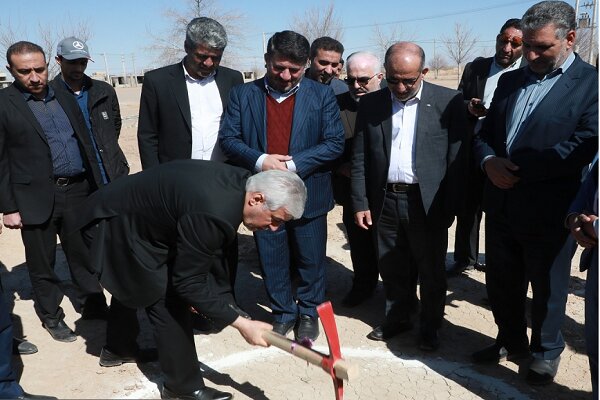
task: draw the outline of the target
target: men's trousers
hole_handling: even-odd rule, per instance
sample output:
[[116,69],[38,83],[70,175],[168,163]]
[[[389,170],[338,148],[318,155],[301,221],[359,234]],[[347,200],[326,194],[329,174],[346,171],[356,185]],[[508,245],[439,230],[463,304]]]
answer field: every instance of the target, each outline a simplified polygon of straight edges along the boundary
[[421,308],[421,332],[430,333],[438,330],[443,319],[447,287],[445,269],[445,257],[447,249],[447,227],[440,221],[431,221],[426,217],[418,185],[413,191],[397,193],[386,192],[382,214],[376,224],[376,231],[379,259],[379,269],[382,279],[389,308],[386,318],[398,321],[409,321],[411,308],[414,304],[415,289],[417,274],[420,282]]
[[[188,305],[182,302],[176,295],[168,293],[166,297],[147,307],[146,312],[154,330],[160,366],[163,376],[163,384],[175,393],[190,393],[205,387],[199,364],[194,341],[192,321],[192,314]],[[107,337],[106,349],[119,355],[133,355],[138,350],[136,339],[140,329],[135,309],[126,306],[113,296],[110,307],[106,333]]]
[[23,390],[17,381],[12,365],[13,332],[11,319],[8,305],[3,290],[0,290],[0,398],[5,399],[13,399],[23,395]]
[[[275,232],[269,230],[257,231],[254,235],[263,274],[266,290],[269,297],[275,322],[289,322],[297,319],[299,313],[317,318],[316,307],[324,301],[325,295],[325,260],[327,236],[327,214],[313,218],[302,218],[282,224]],[[290,270],[292,266],[296,269],[299,277],[295,296],[292,287],[292,275]]]
[[[486,219],[486,287],[491,307],[498,329],[497,343],[507,348],[509,352],[521,352],[528,349],[529,341],[527,335],[526,302],[528,286],[531,282],[533,297],[531,308],[531,326],[532,332],[530,350],[535,353],[543,351],[542,342],[542,325],[548,313],[548,301],[550,294],[550,272],[554,262],[566,242],[568,231],[564,229],[547,230],[542,233],[524,232],[518,229],[502,214],[487,214]],[[563,256],[568,263],[570,266],[570,260]]]
[[354,214],[350,205],[343,206],[342,220],[346,229],[350,251],[354,274],[353,283],[353,289],[360,291],[370,292],[374,290],[377,284],[379,273],[377,265],[377,259],[374,240],[371,230],[365,230],[357,226],[354,219]]
[[103,291],[96,277],[91,271],[88,251],[79,232],[74,229],[77,223],[77,216],[72,213],[73,209],[79,204],[86,199],[90,191],[88,182],[85,180],[64,186],[55,186],[54,206],[50,219],[41,225],[24,225],[21,231],[22,238],[25,249],[26,261],[34,296],[34,307],[41,321],[52,326],[64,318],[64,313],[60,305],[64,296],[59,286],[61,282],[54,270],[56,257],[57,234],[60,238],[62,248],[66,257],[73,283],[77,290],[74,308],[79,311],[88,299],[93,298],[94,302],[105,302]]

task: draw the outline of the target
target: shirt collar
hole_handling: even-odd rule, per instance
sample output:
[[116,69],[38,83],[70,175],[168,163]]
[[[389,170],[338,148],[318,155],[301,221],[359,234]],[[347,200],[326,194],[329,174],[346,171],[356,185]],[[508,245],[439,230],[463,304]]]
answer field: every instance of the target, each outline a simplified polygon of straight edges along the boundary
[[182,61],[183,70],[184,72],[184,76],[187,82],[192,83],[201,83],[203,84],[211,82],[214,78],[217,72],[216,68],[209,76],[198,79],[195,78],[190,75],[185,65],[185,57]]
[[294,94],[298,91],[302,79],[293,87],[289,90],[286,92],[280,92],[269,85],[268,80],[266,74],[264,78],[264,83],[265,89],[268,94],[273,95],[273,94],[282,97],[288,97]]
[[[39,100],[39,99],[29,92],[26,91],[19,86],[21,85],[17,85],[18,89],[20,90],[24,97],[25,101],[33,100],[35,101]],[[54,90],[53,90],[51,86],[47,85],[47,93],[44,99],[41,99],[46,102],[52,100],[55,96]]]
[[418,91],[415,96],[410,99],[406,101],[402,101],[396,98],[392,91],[390,90],[392,101],[397,103],[403,106],[408,105],[414,104],[419,102],[421,98],[423,86],[424,86],[424,82],[425,81],[421,80],[421,85]]
[[575,59],[575,55],[572,51],[562,64],[554,70],[545,75],[541,80],[529,67],[525,69],[529,79],[534,81],[538,81],[538,80],[542,81],[556,76],[565,72],[573,63]]
[[506,67],[504,67],[498,64],[496,60],[495,55],[493,58],[493,62],[496,67],[500,70],[504,70],[505,69],[510,70],[514,68],[515,66],[520,65],[520,64],[522,60],[522,56],[515,60],[513,63]]

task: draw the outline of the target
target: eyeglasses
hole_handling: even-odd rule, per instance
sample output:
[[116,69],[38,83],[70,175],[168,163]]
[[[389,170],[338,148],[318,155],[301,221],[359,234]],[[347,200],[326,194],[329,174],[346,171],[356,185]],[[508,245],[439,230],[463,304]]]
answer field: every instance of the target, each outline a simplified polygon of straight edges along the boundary
[[396,85],[402,83],[406,88],[414,86],[421,76],[420,74],[419,76],[415,78],[397,79],[389,77],[386,77],[387,84]]
[[523,42],[522,37],[514,36],[510,36],[505,34],[503,35],[498,35],[497,37],[497,41],[502,44],[505,45],[509,43],[510,43],[512,48],[517,48],[521,46],[522,46]]
[[370,80],[374,78],[377,74],[372,75],[374,76],[368,77],[356,77],[358,78],[348,77],[343,80],[349,85],[354,85],[354,82],[356,82],[361,86],[366,86],[370,81]]

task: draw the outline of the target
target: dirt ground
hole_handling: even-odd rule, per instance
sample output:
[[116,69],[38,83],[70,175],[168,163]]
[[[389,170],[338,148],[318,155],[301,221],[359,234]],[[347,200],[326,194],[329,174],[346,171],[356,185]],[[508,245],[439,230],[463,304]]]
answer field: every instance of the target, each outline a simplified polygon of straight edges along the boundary
[[[413,330],[386,343],[369,341],[365,335],[382,319],[384,302],[381,284],[373,298],[354,310],[341,307],[341,300],[350,287],[352,277],[349,253],[341,223],[341,209],[337,207],[329,214],[327,296],[333,303],[344,356],[360,367],[360,377],[346,385],[346,399],[591,399],[590,377],[583,336],[585,275],[579,273],[575,256],[563,333],[567,343],[556,383],[543,387],[531,387],[523,382],[524,368],[506,361],[497,366],[479,366],[471,364],[470,353],[492,342],[497,332],[486,299],[484,274],[475,270],[449,280],[445,325],[441,331],[441,349],[433,354],[420,352],[415,345],[417,337]],[[113,368],[100,368],[97,357],[104,342],[105,322],[80,320],[67,297],[63,302],[67,323],[81,336],[73,344],[53,341],[34,313],[30,286],[19,232],[5,229],[0,239],[0,271],[6,295],[14,302],[15,330],[38,346],[39,353],[14,358],[21,383],[28,392],[67,398],[159,398],[160,374],[157,363],[142,365],[131,364]],[[236,399],[334,399],[331,380],[325,373],[278,350],[250,348],[233,329],[227,328],[217,335],[196,335],[196,342],[200,365],[205,372],[206,384],[234,393]],[[254,318],[269,321],[268,304],[258,269],[252,236],[241,228],[240,268],[236,291],[239,302]],[[120,142],[132,166],[132,173],[140,170],[136,139],[137,117],[140,88],[121,88],[118,92],[124,118],[124,126]],[[57,271],[66,280],[65,291],[70,292],[64,257],[59,249]],[[146,320],[139,342],[144,347],[153,345],[151,330]],[[327,353],[327,340],[321,334],[315,348]],[[437,83],[456,88],[456,79],[449,77]],[[450,253],[453,247],[454,228],[449,230]]]

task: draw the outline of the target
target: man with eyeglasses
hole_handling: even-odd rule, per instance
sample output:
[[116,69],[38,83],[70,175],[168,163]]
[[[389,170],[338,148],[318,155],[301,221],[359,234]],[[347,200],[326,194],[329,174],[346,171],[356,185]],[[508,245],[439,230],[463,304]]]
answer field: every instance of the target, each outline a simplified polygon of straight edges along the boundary
[[419,348],[424,351],[435,351],[439,346],[438,331],[443,320],[446,292],[445,258],[447,247],[447,230],[462,203],[464,190],[466,123],[462,95],[457,91],[428,83],[423,80],[428,71],[425,67],[425,55],[422,48],[411,42],[399,42],[388,48],[385,57],[387,88],[362,96],[358,110],[351,171],[351,192],[356,224],[363,229],[373,229],[377,247],[379,271],[383,282],[386,300],[386,319],[367,336],[373,340],[386,340],[412,328],[411,313],[415,294],[414,275],[419,275],[421,302]]
[[[474,361],[482,363],[496,363],[502,360],[529,360],[530,352],[534,355],[526,375],[527,383],[541,385],[553,382],[565,344],[560,329],[564,315],[574,243],[568,239],[568,232],[564,225],[564,218],[581,182],[582,170],[592,161],[598,150],[598,77],[596,69],[583,61],[573,50],[576,40],[576,13],[572,6],[562,1],[544,1],[531,6],[521,19],[523,38],[523,53],[528,62],[527,67],[506,73],[500,79],[489,110],[474,143],[475,156],[486,176],[482,204],[486,217],[486,289],[498,331],[494,344],[472,354]],[[532,288],[531,317],[531,339],[527,338],[527,289],[530,283]]]
[[338,78],[343,64],[343,58],[344,46],[337,40],[326,36],[315,39],[311,45],[310,50],[310,65],[305,74],[308,78],[329,86],[333,89],[335,95],[341,94],[348,91],[348,87]]
[[358,228],[354,221],[354,215],[350,198],[350,167],[351,153],[357,112],[360,99],[367,93],[379,90],[383,75],[379,58],[370,52],[356,52],[347,57],[347,76],[345,81],[348,86],[348,92],[336,96],[345,133],[345,145],[344,154],[339,159],[332,178],[335,201],[343,206],[343,214],[342,218],[347,234],[354,274],[352,287],[341,302],[345,307],[355,307],[367,300],[373,293],[377,285],[378,277],[377,261],[371,232]]
[[[526,62],[522,56],[522,33],[519,19],[508,19],[501,28],[496,38],[496,52],[494,56],[486,58],[479,57],[466,65],[458,88],[463,94],[464,100],[467,106],[467,115],[470,137],[474,135],[475,131],[479,129],[489,107],[500,76],[509,71],[522,67]],[[465,208],[457,217],[455,237],[454,256],[454,262],[446,267],[448,276],[459,275],[464,271],[474,269],[485,270],[485,264],[478,261],[480,223],[482,218],[481,203],[481,197],[483,189],[483,173],[469,152],[469,182]]]

